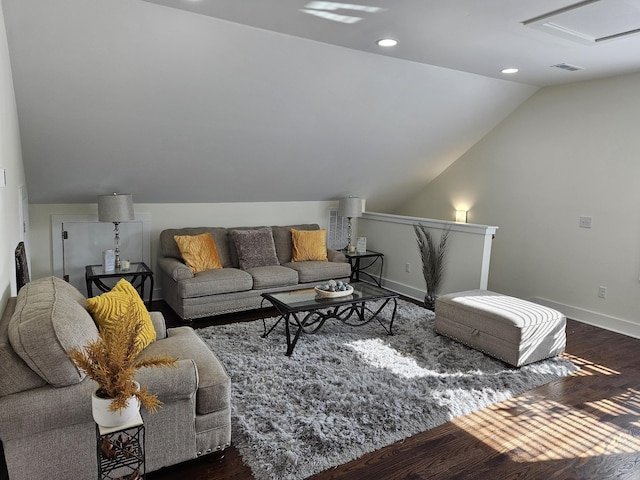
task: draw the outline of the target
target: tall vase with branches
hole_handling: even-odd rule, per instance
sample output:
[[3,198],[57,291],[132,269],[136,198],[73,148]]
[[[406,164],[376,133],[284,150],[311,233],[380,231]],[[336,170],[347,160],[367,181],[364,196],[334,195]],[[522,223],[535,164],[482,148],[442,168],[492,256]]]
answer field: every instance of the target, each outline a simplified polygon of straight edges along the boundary
[[414,228],[421,257],[423,274],[426,284],[425,306],[430,310],[435,311],[435,303],[437,295],[445,270],[445,260],[447,248],[447,241],[449,237],[451,229],[450,224],[443,228],[439,243],[437,247],[434,243],[431,233],[423,224],[417,224]]

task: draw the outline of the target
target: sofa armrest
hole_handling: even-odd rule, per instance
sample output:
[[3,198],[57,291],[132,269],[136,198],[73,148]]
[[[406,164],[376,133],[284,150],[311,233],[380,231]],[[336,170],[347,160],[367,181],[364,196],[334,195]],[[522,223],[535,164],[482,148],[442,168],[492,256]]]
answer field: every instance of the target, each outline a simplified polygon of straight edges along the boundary
[[162,257],[157,260],[157,266],[165,273],[171,278],[176,281],[179,281],[184,279],[193,278],[194,276],[190,269],[184,263],[177,259],[169,257]]
[[[5,441],[26,437],[42,432],[72,425],[93,422],[91,410],[91,394],[98,387],[95,382],[87,378],[80,383],[65,387],[54,387],[50,385],[0,397],[0,440]],[[137,371],[136,379],[152,393],[157,394],[160,401],[167,404],[179,400],[195,396],[198,384],[198,375],[195,363],[190,358],[177,361],[174,368],[145,368]]]
[[343,263],[347,261],[346,257],[343,253],[336,250],[331,249],[327,249],[327,256],[329,261],[332,262]]

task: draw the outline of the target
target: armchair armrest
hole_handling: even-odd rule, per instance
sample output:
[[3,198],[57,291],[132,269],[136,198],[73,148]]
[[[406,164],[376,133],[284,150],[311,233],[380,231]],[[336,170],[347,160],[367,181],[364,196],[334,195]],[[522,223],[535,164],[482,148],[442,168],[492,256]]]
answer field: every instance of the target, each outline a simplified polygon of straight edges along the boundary
[[347,261],[346,257],[343,253],[336,250],[331,249],[327,249],[327,256],[329,261],[332,262],[343,263]]
[[[0,397],[0,440],[4,441],[26,437],[42,432],[75,424],[81,424],[93,421],[91,410],[91,395],[98,385],[86,377],[81,383],[65,387],[46,386]],[[175,368],[146,368],[136,371],[136,380],[159,398],[163,403],[168,404],[178,400],[195,396],[198,384],[198,375],[195,363],[190,359],[182,359],[175,363]]]
[[175,363],[173,367],[147,368],[143,368],[136,371],[136,380],[143,386],[147,388],[150,393],[157,395],[159,400],[165,404],[169,404],[179,400],[187,399],[195,397],[198,386],[199,380],[197,368],[195,362],[191,359],[180,359]]
[[79,383],[64,387],[54,387],[49,385],[12,394],[0,398],[0,438],[4,441],[12,439],[27,437],[41,432],[75,424],[79,424],[93,421],[91,410],[91,395],[98,385],[93,381],[87,378]]
[[151,311],[149,312],[152,322],[153,326],[156,332],[156,340],[167,338],[166,323],[164,317],[162,313],[157,311]]
[[157,266],[165,273],[171,278],[176,281],[179,281],[184,279],[193,278],[194,276],[190,269],[184,263],[177,259],[169,257],[162,257],[157,260]]

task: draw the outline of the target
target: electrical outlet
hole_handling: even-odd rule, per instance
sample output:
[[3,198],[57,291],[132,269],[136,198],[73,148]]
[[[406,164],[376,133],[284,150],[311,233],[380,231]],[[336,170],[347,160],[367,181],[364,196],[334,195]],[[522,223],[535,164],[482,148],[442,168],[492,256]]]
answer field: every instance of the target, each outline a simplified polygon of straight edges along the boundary
[[411,271],[411,263],[408,263],[408,261],[405,265],[405,271],[408,273],[412,272]]
[[579,223],[579,227],[582,228],[591,228],[592,226],[592,217],[590,216],[580,216]]
[[600,286],[598,290],[598,297],[604,299],[608,298],[607,297],[607,287],[603,286]]

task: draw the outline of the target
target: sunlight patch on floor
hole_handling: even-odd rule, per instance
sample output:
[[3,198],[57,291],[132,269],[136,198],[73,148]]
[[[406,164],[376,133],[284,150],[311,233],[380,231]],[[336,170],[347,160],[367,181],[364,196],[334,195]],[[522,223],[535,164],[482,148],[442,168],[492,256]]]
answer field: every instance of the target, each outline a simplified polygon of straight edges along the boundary
[[361,355],[364,360],[374,367],[388,370],[395,374],[405,378],[415,378],[431,376],[440,376],[438,372],[420,367],[413,358],[407,357],[384,343],[381,339],[369,339],[365,340],[358,340],[345,344]]
[[[480,370],[472,369],[454,372],[442,372],[420,366],[415,359],[402,353],[386,344],[382,339],[376,338],[360,340],[345,343],[344,345],[351,348],[359,354],[363,360],[373,367],[387,370],[394,374],[408,379],[413,378],[423,378],[427,377],[436,378],[443,378],[469,376],[481,376],[487,373]],[[497,375],[509,369],[506,365],[504,370],[497,370],[491,374]]]
[[[533,397],[529,400],[526,395],[503,402],[465,417],[453,419],[452,422],[500,453],[508,455],[516,462],[537,462],[608,455],[635,454],[640,453],[640,438],[634,437],[633,432],[637,427],[640,416],[640,391],[628,388],[623,394],[585,402],[580,408],[568,406],[551,399]],[[501,425],[497,431],[495,425]]]
[[589,361],[577,356],[566,353],[564,353],[562,357],[569,360],[577,366],[581,369],[571,375],[575,376],[609,375],[618,375],[621,373],[605,366]]

